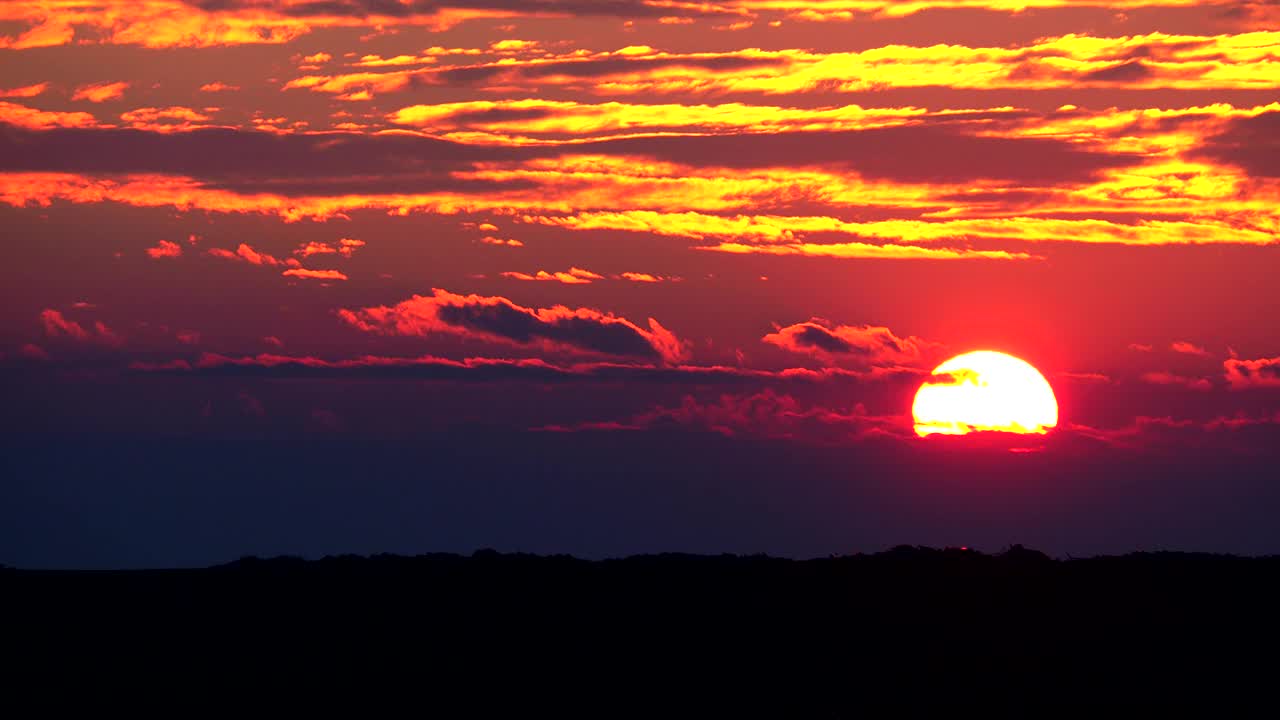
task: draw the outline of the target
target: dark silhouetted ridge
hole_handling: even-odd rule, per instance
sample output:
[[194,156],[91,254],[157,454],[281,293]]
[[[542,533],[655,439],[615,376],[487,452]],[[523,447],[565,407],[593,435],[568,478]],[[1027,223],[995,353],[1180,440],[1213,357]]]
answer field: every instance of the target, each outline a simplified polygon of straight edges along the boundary
[[297,701],[324,704],[328,693],[378,686],[377,700],[409,697],[420,711],[466,708],[468,717],[513,715],[858,717],[876,709],[897,715],[979,708],[1035,716],[1063,711],[1190,709],[1223,712],[1248,704],[1271,686],[1280,594],[1280,559],[1170,552],[1062,560],[1016,545],[997,555],[967,550],[901,546],[882,552],[797,561],[758,555],[655,554],[599,561],[481,550],[471,554],[245,558],[203,570],[80,572],[3,569],[0,590],[18,630],[5,644],[27,671],[90,683],[120,676],[121,687],[240,678],[217,692],[291,694],[311,686]]

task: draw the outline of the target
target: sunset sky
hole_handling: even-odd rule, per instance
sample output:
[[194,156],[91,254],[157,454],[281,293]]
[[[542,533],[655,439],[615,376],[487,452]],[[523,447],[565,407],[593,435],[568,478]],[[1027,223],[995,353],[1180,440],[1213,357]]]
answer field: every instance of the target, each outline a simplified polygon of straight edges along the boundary
[[[910,544],[1036,547],[1059,555],[1155,549],[1280,553],[1280,5],[1274,2],[1016,0],[14,0],[0,4],[0,370],[4,402],[0,497],[0,563],[57,568],[213,564],[246,554],[516,550],[600,557],[641,552],[758,552],[805,557]],[[1060,426],[1028,440],[915,437],[910,402],[933,368],[952,355],[983,348],[1011,353],[1040,369],[1058,397]]]

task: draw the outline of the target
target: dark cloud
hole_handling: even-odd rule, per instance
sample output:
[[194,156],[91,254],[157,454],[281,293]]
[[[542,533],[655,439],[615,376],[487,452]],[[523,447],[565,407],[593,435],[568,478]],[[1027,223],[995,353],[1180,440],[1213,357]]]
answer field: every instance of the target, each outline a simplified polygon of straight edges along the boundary
[[284,2],[280,0],[184,0],[187,4],[208,12],[265,11],[293,17],[405,18],[434,15],[447,10],[492,10],[524,15],[553,14],[576,16],[636,17],[720,15],[730,12],[709,5],[684,7],[650,3],[643,0],[312,0],[305,2]]
[[367,332],[412,336],[443,332],[481,340],[506,342],[521,345],[548,344],[555,347],[621,357],[632,357],[664,362],[676,362],[684,356],[684,343],[650,317],[647,330],[624,318],[589,308],[572,309],[564,306],[545,308],[523,307],[503,297],[462,296],[437,289],[432,296],[415,296],[394,306],[382,306],[340,311],[339,316],[347,323]]
[[914,182],[957,182],[982,178],[1057,184],[1088,179],[1104,169],[1140,164],[1142,156],[1086,149],[1077,144],[1053,139],[986,137],[971,135],[962,124],[905,126],[853,131],[825,131],[715,136],[630,138],[593,143],[586,146],[600,153],[642,155],[665,161],[695,165],[746,168],[825,166],[841,168],[869,177]]
[[940,345],[915,337],[899,338],[888,328],[865,325],[861,326],[834,325],[818,317],[809,321],[781,328],[774,333],[765,336],[762,341],[793,352],[817,354],[823,356],[851,356],[868,365],[918,365]]
[[1280,112],[1272,111],[1252,117],[1233,119],[1224,131],[1205,139],[1202,146],[1193,155],[1240,167],[1251,175],[1259,177],[1280,177]]
[[1080,79],[1095,82],[1120,83],[1131,83],[1145,80],[1154,76],[1154,71],[1140,60],[1135,59],[1083,74]]
[[830,368],[815,370],[796,368],[778,371],[758,370],[721,366],[667,366],[596,363],[555,365],[539,359],[472,358],[458,360],[428,356],[414,358],[367,356],[342,360],[326,360],[314,357],[265,354],[237,357],[206,353],[193,360],[180,359],[161,362],[135,362],[129,367],[134,373],[164,375],[242,378],[431,380],[481,383],[511,381],[546,383],[593,382],[661,383],[709,385],[736,384],[808,384],[832,381],[908,382],[914,379],[910,372],[884,373],[873,376],[849,370]]
[[561,76],[584,78],[592,78],[648,72],[673,68],[697,69],[723,72],[758,67],[781,67],[789,62],[784,58],[721,56],[715,57],[613,57],[519,65],[486,65],[425,72],[415,76],[425,84],[437,83],[466,86],[486,84],[500,77],[505,82],[514,82],[520,79],[536,80],[541,78]]
[[678,406],[658,406],[625,420],[588,423],[575,426],[547,426],[540,430],[565,432],[599,430],[653,430],[674,429],[712,432],[727,436],[741,435],[777,439],[796,439],[806,443],[837,443],[874,438],[893,438],[904,439],[914,437],[909,419],[904,415],[880,417],[869,415],[861,404],[845,410],[804,403],[789,395],[767,389],[752,394],[722,395],[715,400],[703,401],[691,395],[684,398]]
[[1104,169],[1138,163],[1141,156],[1084,149],[1077,143],[1049,139],[982,137],[969,134],[962,123],[844,131],[798,132],[735,135],[631,138],[552,146],[508,147],[469,145],[407,133],[368,135],[350,133],[276,134],[226,129],[201,129],[188,132],[156,133],[130,129],[61,129],[32,132],[11,127],[0,130],[0,170],[105,173],[156,173],[182,175],[215,182],[221,187],[288,194],[317,190],[336,194],[397,188],[492,190],[485,182],[449,178],[448,174],[480,162],[516,162],[574,154],[641,156],[682,164],[742,168],[828,166],[854,171],[864,176],[909,181],[959,181],[987,178],[1055,184],[1085,179]]

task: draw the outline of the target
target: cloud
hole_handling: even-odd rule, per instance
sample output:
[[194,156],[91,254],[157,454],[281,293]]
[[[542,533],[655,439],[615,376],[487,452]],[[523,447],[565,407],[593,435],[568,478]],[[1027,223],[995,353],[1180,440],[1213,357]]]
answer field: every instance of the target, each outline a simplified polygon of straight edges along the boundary
[[60,127],[93,127],[98,124],[97,120],[91,113],[79,112],[45,111],[14,103],[0,101],[0,122],[30,130],[44,130]]
[[677,362],[686,355],[685,344],[655,320],[649,317],[647,330],[624,318],[590,308],[571,309],[565,306],[546,308],[523,307],[503,297],[463,296],[435,288],[433,296],[416,295],[394,306],[381,306],[339,310],[339,317],[352,326],[367,332],[392,335],[421,336],[440,332],[483,340],[525,345],[546,345],[555,348],[622,357],[631,357],[671,363]]
[[846,411],[802,403],[792,396],[766,389],[757,393],[736,395],[726,394],[711,402],[700,401],[692,395],[684,397],[680,405],[675,407],[658,406],[623,421],[588,422],[572,426],[544,426],[538,430],[562,432],[583,431],[656,430],[667,428],[713,432],[727,436],[748,436],[822,443],[839,443],[873,437],[907,439],[913,434],[906,415],[880,417],[869,415],[863,406],[857,405]]
[[246,262],[250,264],[262,266],[277,266],[283,264],[280,260],[268,254],[259,252],[254,249],[246,243],[241,243],[234,252],[220,248],[211,248],[205,252],[209,255],[229,260]]
[[505,239],[492,236],[482,236],[478,241],[484,244],[515,247],[522,247],[524,243],[515,239]]
[[[772,252],[752,249],[747,243],[767,243],[782,248],[777,254],[820,254],[826,252],[833,256],[860,257],[945,258],[945,255],[1029,259],[1026,254],[949,248],[936,256],[915,244],[962,242],[972,239],[1136,245],[1186,245],[1217,243],[1267,246],[1277,242],[1273,232],[1209,219],[1190,221],[1141,220],[1133,224],[1094,219],[1014,216],[945,220],[892,219],[888,220],[847,221],[831,216],[725,215],[700,212],[662,212],[650,210],[582,212],[570,216],[522,215],[523,221],[578,230],[616,230],[652,233],[696,239],[735,238],[714,247],[725,252]],[[891,244],[877,245],[864,242],[820,244],[799,242],[799,238],[816,233],[845,234],[880,240]]]
[[850,358],[867,365],[894,365],[917,366],[927,361],[926,357],[939,349],[940,345],[912,336],[900,339],[889,328],[866,325],[858,326],[836,325],[820,318],[814,318],[806,322],[787,326],[763,337],[762,341],[792,352],[816,355],[827,359]]
[[161,239],[156,247],[146,248],[147,255],[153,259],[176,258],[182,255],[182,248],[178,243]]
[[722,243],[712,246],[698,246],[698,250],[739,254],[792,255],[849,259],[908,260],[1031,260],[1041,258],[1025,253],[999,250],[989,251],[943,248],[928,248],[911,245],[852,243],[799,243],[764,245],[752,245],[740,243]]
[[28,98],[35,97],[43,93],[49,86],[48,81],[36,84],[6,89],[0,89],[0,98],[6,98],[10,97],[19,98]]
[[1271,111],[1252,116],[1232,119],[1223,131],[1202,141],[1200,147],[1193,152],[1193,156],[1211,159],[1218,162],[1239,167],[1253,177],[1280,178],[1280,111]]
[[[120,115],[121,120],[132,127],[157,132],[172,132],[180,130],[185,131],[204,126],[211,119],[209,115],[184,106],[170,106],[165,108],[151,107],[144,107],[125,112]],[[213,111],[217,108],[206,108],[206,111]]]
[[1145,372],[1139,378],[1145,383],[1158,385],[1181,386],[1192,390],[1205,391],[1212,389],[1212,384],[1209,379],[1188,377],[1165,371]]
[[26,343],[18,350],[21,356],[31,360],[44,361],[49,360],[49,354],[41,346],[31,343]]
[[239,86],[227,84],[219,81],[205,84],[198,89],[202,92],[213,93],[237,91],[241,89]]
[[295,277],[307,279],[332,280],[345,281],[349,279],[347,275],[337,270],[317,270],[301,268],[286,269],[282,273],[283,276]]
[[1224,361],[1225,376],[1232,389],[1240,389],[1260,387],[1280,387],[1280,357],[1269,358],[1247,359],[1230,358]]
[[335,243],[330,243],[318,241],[307,241],[294,250],[293,254],[304,258],[319,254],[339,254],[349,259],[357,249],[366,245],[365,241],[357,239],[343,237]]
[[1229,449],[1243,454],[1260,447],[1265,448],[1274,444],[1280,420],[1280,413],[1260,415],[1247,415],[1219,416],[1206,420],[1196,420],[1166,416],[1140,416],[1124,426],[1113,428],[1097,428],[1076,424],[1068,424],[1057,431],[1063,437],[1077,437],[1100,441],[1116,447],[1144,450],[1202,448]]
[[100,344],[110,346],[120,346],[124,340],[104,323],[99,320],[87,329],[78,322],[65,318],[61,312],[54,309],[45,309],[40,313],[39,318],[47,336],[53,339],[65,339],[79,342]]
[[93,103],[99,103],[121,99],[125,91],[130,86],[130,82],[121,81],[117,82],[105,82],[80,86],[72,93],[71,100],[86,100]]
[[1170,349],[1176,353],[1207,357],[1210,355],[1204,348],[1185,341],[1176,341],[1171,344]]
[[500,276],[523,281],[553,281],[565,284],[588,284],[595,280],[605,279],[602,275],[581,268],[573,267],[567,271],[559,272],[547,272],[539,269],[534,275],[513,271],[502,272]]
[[910,373],[870,373],[838,368],[807,369],[793,368],[776,371],[720,366],[630,364],[596,362],[556,365],[539,358],[521,359],[475,357],[457,360],[433,356],[409,357],[363,356],[347,359],[329,360],[308,356],[288,356],[266,353],[254,356],[234,357],[204,352],[196,360],[179,359],[163,362],[136,361],[129,365],[134,372],[222,377],[320,379],[329,378],[364,379],[405,379],[477,382],[513,381],[546,382],[581,382],[716,385],[811,385],[837,381],[885,383],[900,380],[909,385],[919,380]]
[[645,283],[657,283],[665,281],[667,278],[646,273],[630,272],[623,272],[619,277],[630,282]]

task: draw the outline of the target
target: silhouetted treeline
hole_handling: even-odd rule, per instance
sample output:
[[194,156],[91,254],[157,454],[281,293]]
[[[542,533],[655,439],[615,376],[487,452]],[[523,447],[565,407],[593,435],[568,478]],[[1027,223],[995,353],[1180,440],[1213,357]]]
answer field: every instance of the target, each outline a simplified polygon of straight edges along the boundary
[[0,569],[0,592],[14,630],[5,651],[39,676],[64,678],[78,688],[106,681],[116,690],[217,680],[215,697],[257,691],[322,706],[330,694],[368,693],[367,702],[407,697],[422,714],[453,707],[469,717],[518,715],[848,717],[977,709],[1036,716],[1069,708],[1102,714],[1119,709],[1221,712],[1265,705],[1276,682],[1280,559],[1163,552],[1063,561],[1017,546],[999,555],[913,547],[803,561],[756,556],[662,554],[601,561],[480,551],[470,555],[244,559],[204,570],[73,572]]

